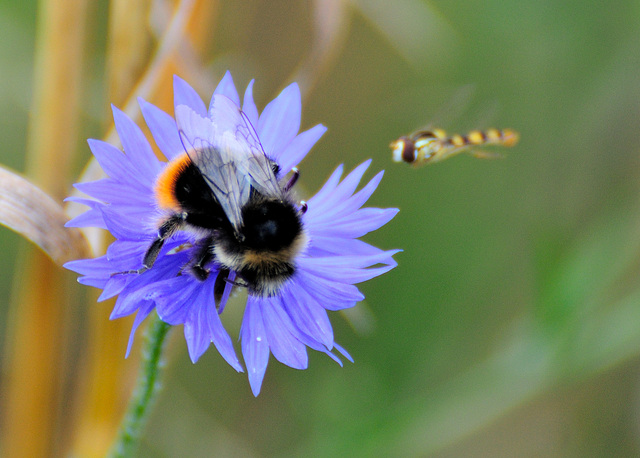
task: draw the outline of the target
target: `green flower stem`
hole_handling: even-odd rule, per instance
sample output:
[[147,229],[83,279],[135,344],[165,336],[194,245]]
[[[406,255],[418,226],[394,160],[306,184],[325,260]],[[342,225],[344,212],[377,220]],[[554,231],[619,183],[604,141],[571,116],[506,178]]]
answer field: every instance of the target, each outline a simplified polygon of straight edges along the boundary
[[159,390],[160,385],[159,378],[161,374],[161,358],[164,340],[171,326],[163,321],[154,313],[150,324],[147,329],[142,358],[142,367],[137,384],[129,404],[128,410],[124,418],[116,441],[109,455],[113,457],[128,457],[132,455],[140,439],[145,422],[150,410],[149,408]]

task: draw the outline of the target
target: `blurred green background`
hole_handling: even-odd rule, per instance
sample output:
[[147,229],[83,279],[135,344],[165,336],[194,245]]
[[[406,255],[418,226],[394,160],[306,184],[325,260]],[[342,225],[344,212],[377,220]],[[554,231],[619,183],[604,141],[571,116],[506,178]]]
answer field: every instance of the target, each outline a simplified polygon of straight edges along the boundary
[[[353,327],[341,315],[332,316],[337,339],[356,360],[341,369],[324,355],[312,354],[308,371],[296,371],[271,360],[260,397],[252,397],[245,375],[236,374],[212,348],[193,366],[179,329],[173,335],[164,387],[148,426],[139,456],[500,456],[640,456],[640,104],[640,2],[473,0],[419,2],[414,0],[349,2],[344,46],[304,100],[303,128],[322,122],[330,129],[301,166],[303,187],[316,191],[339,162],[349,170],[367,158],[374,158],[371,172],[386,168],[385,177],[369,205],[401,208],[395,220],[365,240],[387,249],[402,248],[395,271],[361,286],[368,299]],[[211,43],[209,68],[212,88],[228,67],[240,88],[256,77],[254,93],[261,108],[284,86],[310,48],[311,3],[243,1],[225,2]],[[0,5],[0,162],[23,171],[32,78],[36,1],[1,0]],[[483,161],[465,155],[419,170],[390,162],[389,141],[429,123],[453,132],[492,127],[510,127],[521,132],[521,142],[499,160]],[[103,78],[106,15],[97,15],[95,42],[90,43],[84,137],[102,138],[108,115]],[[0,278],[0,331],[4,334],[18,235],[0,229],[3,274]],[[241,310],[227,309],[230,334],[236,335]],[[106,12],[106,1],[94,7]]]

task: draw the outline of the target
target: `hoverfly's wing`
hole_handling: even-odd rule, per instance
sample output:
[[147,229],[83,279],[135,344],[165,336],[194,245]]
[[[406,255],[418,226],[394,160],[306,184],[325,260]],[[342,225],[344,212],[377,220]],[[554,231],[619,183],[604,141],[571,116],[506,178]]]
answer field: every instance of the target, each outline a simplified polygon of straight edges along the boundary
[[[476,145],[470,143],[462,136],[458,134],[453,134],[455,135],[442,138],[438,138],[431,146],[433,151],[427,162],[434,163],[439,162],[464,152],[469,152],[469,154]],[[451,139],[460,138],[460,144],[453,143]]]
[[469,154],[474,157],[480,159],[504,159],[505,157],[503,154],[491,151],[488,151],[476,149],[469,150]]
[[219,135],[225,136],[230,134],[235,140],[232,150],[228,153],[233,154],[238,174],[249,178],[251,187],[261,194],[270,197],[282,197],[282,191],[278,184],[277,178],[272,168],[272,162],[266,155],[255,130],[246,116],[237,105],[224,95],[215,94],[209,113],[210,117],[217,129]]
[[219,131],[210,119],[202,117],[186,105],[179,105],[176,109],[176,120],[181,140],[185,149],[191,160],[198,168],[207,181],[233,227],[238,229],[242,222],[241,209],[248,200],[250,195],[250,184],[247,177],[237,168],[237,157],[234,151],[235,147],[230,134]]

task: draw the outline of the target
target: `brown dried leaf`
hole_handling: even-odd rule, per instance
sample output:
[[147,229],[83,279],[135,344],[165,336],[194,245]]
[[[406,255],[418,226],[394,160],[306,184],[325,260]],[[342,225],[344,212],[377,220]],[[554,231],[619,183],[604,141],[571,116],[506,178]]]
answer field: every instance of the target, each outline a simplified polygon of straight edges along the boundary
[[70,260],[86,257],[89,251],[87,243],[81,232],[77,229],[63,227],[68,219],[61,206],[42,190],[24,178],[0,166],[0,223],[8,227],[31,241],[39,247],[56,263],[61,264]]

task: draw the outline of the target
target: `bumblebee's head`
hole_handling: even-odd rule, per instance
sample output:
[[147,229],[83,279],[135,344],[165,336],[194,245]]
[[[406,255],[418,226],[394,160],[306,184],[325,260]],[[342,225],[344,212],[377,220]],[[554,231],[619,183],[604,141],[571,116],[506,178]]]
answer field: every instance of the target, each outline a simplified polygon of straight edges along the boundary
[[293,203],[285,199],[267,198],[256,193],[242,209],[242,224],[237,230],[227,231],[219,231],[212,247],[215,259],[223,267],[236,272],[251,294],[257,296],[271,296],[277,294],[284,283],[294,274],[296,267],[296,256],[305,249],[308,239],[304,230],[298,209]]
[[248,249],[260,252],[264,251],[277,252],[290,247],[302,232],[302,226],[297,209],[290,202],[275,200],[250,202],[243,209],[243,226],[241,231],[244,238],[242,244]]

